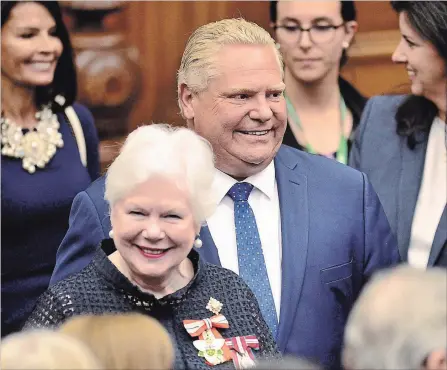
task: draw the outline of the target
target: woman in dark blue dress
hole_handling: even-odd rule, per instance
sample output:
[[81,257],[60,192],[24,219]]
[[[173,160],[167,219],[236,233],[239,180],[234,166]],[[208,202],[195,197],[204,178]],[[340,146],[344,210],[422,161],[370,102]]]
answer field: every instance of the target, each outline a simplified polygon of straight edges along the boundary
[[1,142],[1,209],[2,247],[1,280],[2,336],[18,330],[32,310],[38,296],[46,290],[55,263],[56,251],[68,227],[69,212],[73,198],[99,176],[98,139],[92,116],[86,108],[74,103],[77,89],[73,52],[66,27],[63,22],[59,5],[55,2],[36,2],[2,1],[1,6]]

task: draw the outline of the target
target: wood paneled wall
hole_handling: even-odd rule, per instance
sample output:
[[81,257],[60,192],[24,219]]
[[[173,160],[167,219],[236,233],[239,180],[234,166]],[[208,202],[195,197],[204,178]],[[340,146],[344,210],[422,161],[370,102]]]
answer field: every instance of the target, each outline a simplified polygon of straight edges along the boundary
[[[178,124],[183,124],[177,105],[176,92],[176,73],[186,41],[195,28],[203,24],[225,18],[242,16],[246,19],[257,23],[269,30],[269,3],[265,1],[256,2],[247,1],[129,1],[123,15],[125,21],[121,27],[125,27],[129,42],[139,50],[143,81],[141,94],[129,120],[129,130],[133,129],[143,122],[164,122]],[[404,68],[392,64],[390,59],[392,51],[397,44],[399,38],[397,16],[392,10],[388,2],[366,1],[358,1],[356,4],[358,13],[359,31],[350,53],[351,59],[342,74],[351,81],[367,96],[385,93],[404,91],[407,78]]]
[[149,121],[183,124],[177,105],[176,90],[176,74],[186,42],[191,33],[199,26],[214,21],[226,18],[243,16],[264,26],[268,26],[268,2],[222,1],[151,1],[149,2],[129,2],[126,14],[129,42],[135,45],[140,52],[140,63],[143,70],[143,89],[138,103],[130,120],[132,129],[140,122],[151,122]]

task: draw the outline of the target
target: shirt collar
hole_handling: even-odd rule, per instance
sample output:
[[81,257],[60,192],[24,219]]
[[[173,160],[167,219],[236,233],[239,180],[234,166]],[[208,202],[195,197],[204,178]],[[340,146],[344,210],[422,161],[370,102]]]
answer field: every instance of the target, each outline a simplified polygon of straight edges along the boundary
[[[249,177],[242,181],[252,184],[256,188],[266,195],[270,199],[272,199],[275,189],[275,168],[274,161],[271,162],[264,170]],[[213,184],[214,191],[215,191],[218,198],[219,202],[222,200],[233,185],[238,182],[238,181],[221,171],[215,168],[215,174]]]

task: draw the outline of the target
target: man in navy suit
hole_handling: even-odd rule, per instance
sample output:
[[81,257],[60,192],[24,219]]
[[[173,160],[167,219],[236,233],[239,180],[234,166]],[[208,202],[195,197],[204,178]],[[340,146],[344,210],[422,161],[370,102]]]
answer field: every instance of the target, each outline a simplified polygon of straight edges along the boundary
[[[397,245],[376,194],[362,173],[329,159],[303,152],[281,145],[286,125],[286,106],[283,94],[285,88],[281,56],[269,34],[257,25],[241,20],[222,20],[201,27],[189,38],[178,73],[178,95],[181,112],[188,125],[211,143],[216,157],[215,189],[220,201],[217,210],[200,232],[203,243],[200,253],[208,261],[239,272],[237,232],[233,210],[234,204],[228,192],[239,180],[253,185],[248,201],[255,217],[265,263],[259,269],[267,272],[269,285],[279,323],[276,338],[281,352],[314,359],[333,369],[340,366],[340,352],[344,329],[349,311],[369,277],[377,270],[400,262]],[[70,228],[58,251],[56,267],[52,279],[54,283],[80,270],[89,263],[99,242],[108,236],[110,229],[109,211],[104,199],[104,177],[75,197],[70,218]]]

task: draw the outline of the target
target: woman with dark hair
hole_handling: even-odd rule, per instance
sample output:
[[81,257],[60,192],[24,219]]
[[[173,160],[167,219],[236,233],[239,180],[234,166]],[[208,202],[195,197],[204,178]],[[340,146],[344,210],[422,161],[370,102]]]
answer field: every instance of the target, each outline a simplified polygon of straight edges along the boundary
[[356,11],[353,1],[325,2],[271,1],[270,6],[271,25],[274,29],[277,42],[284,57],[285,69],[286,97],[288,113],[288,123],[284,137],[283,143],[299,149],[337,159],[338,161],[346,164],[353,134],[359,122],[366,100],[355,88],[340,76],[340,69],[347,61],[347,51],[357,30]]
[[85,107],[74,103],[77,89],[73,52],[58,3],[47,1],[1,1],[1,171],[2,253],[1,276],[2,336],[18,330],[32,310],[36,300],[46,289],[55,263],[56,251],[67,230],[70,207],[75,195],[89,186],[99,175],[98,138],[91,114]]
[[429,266],[447,266],[447,132],[446,123],[447,77],[447,2],[441,1],[420,2],[416,1],[392,1],[392,6],[399,15],[399,25],[402,37],[392,57],[393,62],[404,64],[411,82],[411,94],[407,96],[382,96],[372,98],[366,106],[358,132],[354,142],[350,160],[351,165],[367,174],[379,196],[392,227],[397,235],[402,258],[415,267],[425,268]]

